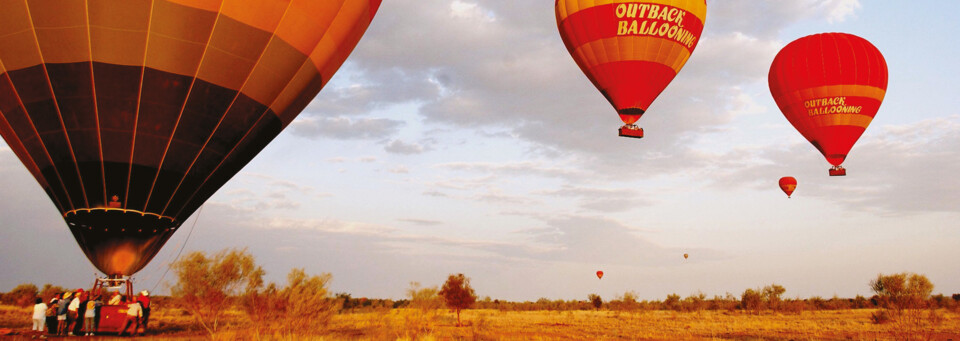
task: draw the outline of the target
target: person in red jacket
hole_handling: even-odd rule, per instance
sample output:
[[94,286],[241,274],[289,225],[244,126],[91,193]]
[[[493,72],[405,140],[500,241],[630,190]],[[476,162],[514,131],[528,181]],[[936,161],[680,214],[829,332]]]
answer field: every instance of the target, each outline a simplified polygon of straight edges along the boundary
[[141,325],[144,331],[141,335],[146,332],[150,314],[151,307],[149,294],[151,294],[146,290],[144,290],[139,293],[137,300],[140,304],[142,309],[142,314]]

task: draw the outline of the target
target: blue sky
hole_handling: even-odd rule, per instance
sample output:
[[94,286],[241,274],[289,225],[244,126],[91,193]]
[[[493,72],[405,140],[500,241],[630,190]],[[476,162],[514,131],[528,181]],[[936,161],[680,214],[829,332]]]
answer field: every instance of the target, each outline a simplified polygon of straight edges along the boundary
[[[570,59],[556,31],[553,9],[549,1],[394,0],[386,2],[346,65],[297,120],[186,223],[148,267],[136,276],[139,286],[163,290],[173,276],[160,277],[181,247],[188,251],[246,247],[266,269],[269,280],[281,282],[292,267],[333,274],[332,290],[358,296],[401,298],[411,281],[438,286],[450,273],[466,273],[479,295],[511,300],[584,299],[592,292],[609,299],[632,290],[645,299],[663,299],[668,293],[722,295],[778,282],[790,297],[870,295],[868,281],[880,273],[915,272],[927,275],[940,293],[960,293],[960,194],[960,103],[953,93],[960,85],[951,37],[960,27],[949,15],[960,11],[960,2],[835,0],[764,1],[746,0],[708,1],[708,16],[702,40],[685,68],[640,121],[648,136],[641,140],[617,138],[618,117]],[[836,31],[867,37],[886,56],[891,80],[881,111],[846,160],[847,178],[829,178],[824,158],[789,125],[770,96],[766,81],[769,64],[780,47],[803,35]],[[0,274],[0,292],[24,282],[87,286],[95,274],[45,194],[6,146],[0,147]],[[783,175],[794,175],[800,184],[792,199],[785,198],[775,183]],[[593,275],[599,269],[606,273],[601,281]]]

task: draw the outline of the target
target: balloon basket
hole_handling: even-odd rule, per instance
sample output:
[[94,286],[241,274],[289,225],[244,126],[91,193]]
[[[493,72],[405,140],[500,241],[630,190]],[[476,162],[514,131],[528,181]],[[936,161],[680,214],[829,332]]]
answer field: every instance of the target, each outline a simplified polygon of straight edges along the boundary
[[644,133],[643,129],[634,125],[625,125],[619,129],[619,136],[623,137],[638,138],[644,138]]
[[832,176],[845,176],[846,172],[845,168],[838,166],[834,167],[829,170],[829,175]]

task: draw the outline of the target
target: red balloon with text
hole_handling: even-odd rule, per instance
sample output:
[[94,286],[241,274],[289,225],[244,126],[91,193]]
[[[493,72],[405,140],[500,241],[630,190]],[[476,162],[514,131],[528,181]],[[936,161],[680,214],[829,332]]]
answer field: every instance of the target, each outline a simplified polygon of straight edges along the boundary
[[694,0],[659,0],[654,3],[633,1],[557,0],[555,4],[556,18],[560,35],[573,59],[594,85],[614,107],[625,125],[620,128],[620,136],[639,138],[643,136],[643,131],[635,124],[658,96],[676,76],[698,44],[702,32],[706,14],[706,2]]
[[846,170],[841,166],[853,146],[875,117],[885,95],[888,79],[887,65],[880,51],[868,41],[858,36],[842,33],[824,33],[803,37],[792,42],[782,49],[774,59],[769,72],[769,85],[772,95],[788,121],[812,144],[816,147],[833,166],[830,170],[830,176],[846,175]]

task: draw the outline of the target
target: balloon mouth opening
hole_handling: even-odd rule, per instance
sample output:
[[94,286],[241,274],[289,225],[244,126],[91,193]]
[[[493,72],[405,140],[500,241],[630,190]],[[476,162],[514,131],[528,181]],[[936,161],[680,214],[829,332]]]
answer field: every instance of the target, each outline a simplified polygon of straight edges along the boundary
[[118,277],[131,275],[143,268],[156,254],[162,246],[180,225],[173,219],[154,214],[150,214],[132,210],[95,208],[97,209],[84,209],[67,212],[64,218],[75,238],[87,257],[94,266],[108,277]]
[[619,115],[621,119],[625,125],[632,125],[636,123],[642,116],[645,112],[645,109],[635,108],[626,108],[617,110]]

